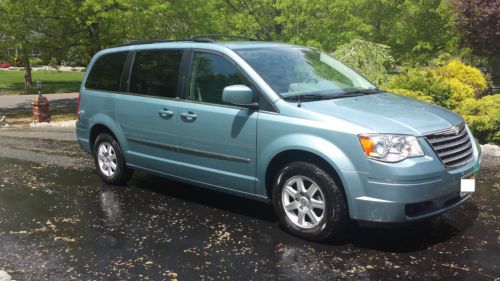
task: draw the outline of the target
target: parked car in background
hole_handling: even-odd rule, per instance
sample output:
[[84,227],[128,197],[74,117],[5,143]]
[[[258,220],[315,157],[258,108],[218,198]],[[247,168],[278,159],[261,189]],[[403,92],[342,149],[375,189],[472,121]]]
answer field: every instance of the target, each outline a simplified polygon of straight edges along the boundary
[[317,49],[272,42],[248,41],[214,41],[210,35],[175,41],[151,41],[135,42],[101,51],[95,55],[87,69],[80,91],[77,130],[78,142],[85,151],[93,154],[98,172],[104,181],[111,184],[124,184],[137,169],[208,188],[272,203],[281,222],[289,232],[309,240],[322,240],[338,235],[350,220],[367,222],[398,223],[418,221],[444,212],[464,202],[473,192],[480,159],[480,149],[462,117],[445,109],[381,90],[345,65]]

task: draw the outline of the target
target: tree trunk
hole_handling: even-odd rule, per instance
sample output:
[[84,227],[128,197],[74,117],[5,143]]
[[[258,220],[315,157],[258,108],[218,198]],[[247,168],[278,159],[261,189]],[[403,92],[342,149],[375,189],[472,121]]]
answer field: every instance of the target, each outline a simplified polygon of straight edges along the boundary
[[24,75],[25,81],[26,90],[28,90],[28,88],[32,88],[33,84],[32,79],[32,74],[30,62],[29,57],[29,53],[26,47],[23,47],[22,50],[23,54],[22,55],[23,64],[25,67],[25,77]]

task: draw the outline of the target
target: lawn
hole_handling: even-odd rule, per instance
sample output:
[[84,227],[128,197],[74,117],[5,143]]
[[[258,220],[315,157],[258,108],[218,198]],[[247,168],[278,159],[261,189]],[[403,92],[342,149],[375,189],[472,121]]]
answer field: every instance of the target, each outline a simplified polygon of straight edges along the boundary
[[[83,72],[73,72],[51,71],[32,71],[33,82],[42,81],[43,85],[42,93],[57,93],[76,92],[79,90],[80,84],[84,74]],[[24,82],[24,71],[0,71],[0,94],[20,94],[25,93]],[[35,93],[37,89],[31,89],[28,93]]]

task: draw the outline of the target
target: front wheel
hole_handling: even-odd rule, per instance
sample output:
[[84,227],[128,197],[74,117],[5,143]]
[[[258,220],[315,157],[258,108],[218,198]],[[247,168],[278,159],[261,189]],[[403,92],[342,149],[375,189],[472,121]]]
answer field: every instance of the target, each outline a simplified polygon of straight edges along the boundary
[[120,147],[117,141],[113,137],[103,132],[102,134],[98,135],[94,144],[93,151],[95,165],[102,180],[109,184],[115,184],[119,185],[124,184],[131,178],[133,171],[127,167]]
[[319,167],[313,164],[305,162],[293,162],[283,167],[276,177],[273,187],[273,204],[276,212],[284,228],[293,234],[312,241],[319,241],[334,237],[343,231],[346,225],[348,218],[346,200],[341,188],[329,174]]

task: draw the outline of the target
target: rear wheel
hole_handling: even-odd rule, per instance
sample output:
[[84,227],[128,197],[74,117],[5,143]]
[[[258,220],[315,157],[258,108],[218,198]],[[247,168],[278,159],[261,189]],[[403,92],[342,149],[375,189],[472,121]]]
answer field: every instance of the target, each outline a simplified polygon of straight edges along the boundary
[[127,167],[120,147],[117,141],[110,135],[106,133],[103,133],[98,135],[94,144],[93,151],[94,159],[97,170],[103,181],[109,184],[119,184],[117,185],[125,184],[131,177],[134,171]]
[[347,207],[343,193],[340,187],[330,175],[319,167],[313,164],[305,162],[294,162],[286,165],[278,174],[274,182],[273,189],[273,204],[276,211],[284,228],[293,234],[309,240],[318,241],[325,240],[335,236],[343,231],[348,220]]

